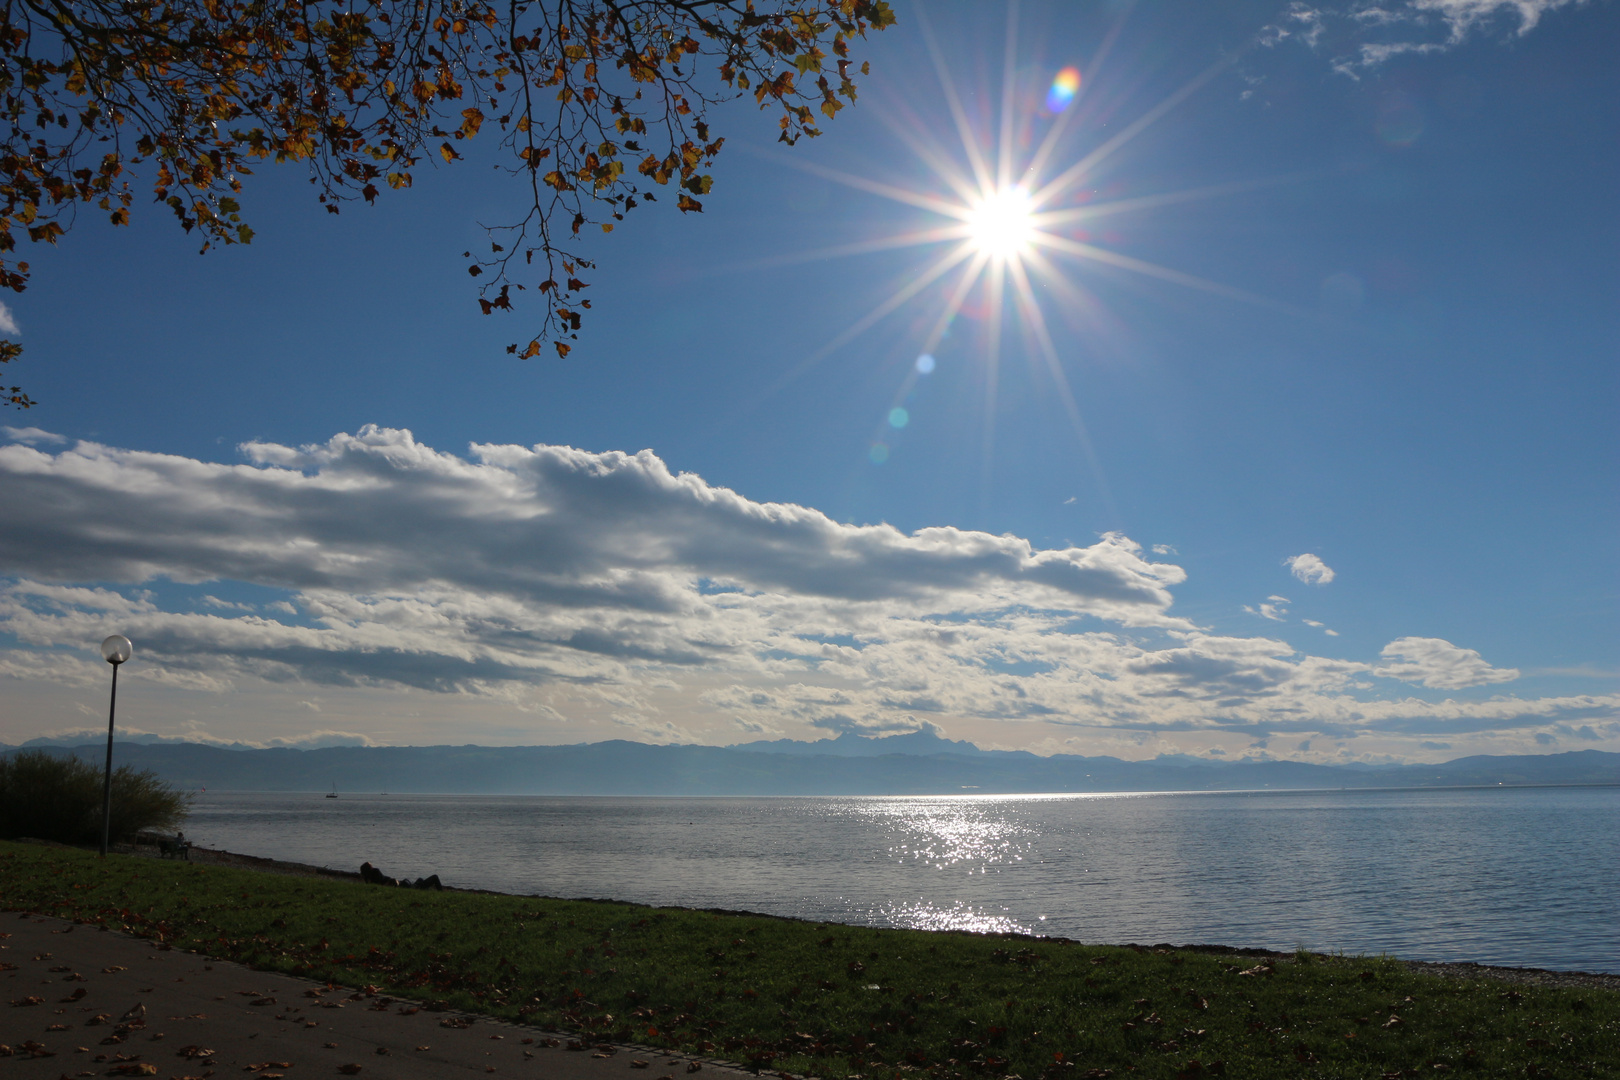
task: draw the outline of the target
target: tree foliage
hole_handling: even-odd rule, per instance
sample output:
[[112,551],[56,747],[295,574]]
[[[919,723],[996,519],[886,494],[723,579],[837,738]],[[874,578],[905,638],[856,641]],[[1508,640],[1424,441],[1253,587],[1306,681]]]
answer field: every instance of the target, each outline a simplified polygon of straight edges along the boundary
[[[69,753],[25,750],[0,758],[0,839],[30,837],[72,844],[97,843],[101,831],[104,770]],[[149,770],[136,770],[127,765],[114,769],[111,792],[110,838],[115,842],[126,840],[143,829],[170,830],[181,824],[190,806],[190,795],[175,790]]]
[[[409,186],[423,162],[455,162],[463,142],[493,128],[524,197],[510,221],[490,228],[490,251],[468,256],[482,311],[510,310],[515,289],[540,292],[543,314],[537,334],[508,351],[533,357],[548,340],[565,356],[588,302],[578,238],[588,227],[610,232],[629,210],[662,197],[684,212],[699,212],[713,181],[708,169],[724,143],[708,121],[713,106],[739,96],[778,113],[781,140],[792,145],[856,98],[851,43],[895,21],[884,0],[509,0],[34,0],[0,0],[0,287],[24,290],[31,270],[15,253],[20,239],[55,244],[84,211],[127,225],[139,182],[208,248],[251,241],[240,198],[244,179],[262,162],[300,162],[327,210]],[[0,341],[0,364],[16,357],[18,346]],[[9,402],[26,407],[31,401],[14,387]]]

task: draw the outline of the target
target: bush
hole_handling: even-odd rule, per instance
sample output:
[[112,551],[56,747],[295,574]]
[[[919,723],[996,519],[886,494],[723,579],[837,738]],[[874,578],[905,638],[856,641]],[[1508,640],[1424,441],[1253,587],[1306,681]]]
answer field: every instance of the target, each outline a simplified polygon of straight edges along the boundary
[[[41,750],[25,750],[0,759],[0,839],[31,837],[71,844],[98,844],[100,837],[104,769],[70,754],[54,754]],[[124,766],[114,769],[111,794],[110,843],[130,839],[140,830],[172,831],[181,824],[189,810],[192,797],[171,787],[153,772]]]

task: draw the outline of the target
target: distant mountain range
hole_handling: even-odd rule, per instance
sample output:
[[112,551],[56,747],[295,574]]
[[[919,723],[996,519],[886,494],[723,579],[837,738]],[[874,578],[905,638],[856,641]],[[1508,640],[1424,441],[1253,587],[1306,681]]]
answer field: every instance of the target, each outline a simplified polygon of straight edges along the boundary
[[[1043,757],[1023,751],[988,751],[924,731],[879,739],[851,734],[814,742],[783,740],[721,747],[652,745],[623,741],[561,746],[502,747],[460,746],[287,749],[231,748],[167,740],[120,740],[115,761],[151,770],[180,787],[252,791],[318,791],[418,793],[692,796],[996,794],[1020,793],[1256,790],[1515,785],[1620,784],[1620,754],[1592,750],[1544,755],[1467,757],[1437,765],[1329,766],[1280,760],[1224,762],[1175,754],[1145,761],[1066,755]],[[105,743],[33,739],[27,746],[52,746],[100,763]]]

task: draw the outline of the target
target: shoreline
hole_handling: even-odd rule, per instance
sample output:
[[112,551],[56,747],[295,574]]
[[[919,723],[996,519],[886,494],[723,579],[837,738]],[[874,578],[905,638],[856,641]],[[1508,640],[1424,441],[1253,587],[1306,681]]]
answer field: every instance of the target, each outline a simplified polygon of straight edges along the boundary
[[[1514,984],[1560,988],[1588,988],[1620,992],[1620,973],[1556,970],[1485,965],[1467,961],[1419,961],[1395,957],[1410,972],[1445,978],[1468,979],[1486,978]],[[191,851],[194,861],[287,876],[334,878],[360,884],[364,882],[360,873],[233,852],[222,849],[194,846]],[[1177,944],[1107,943],[1126,948],[1172,948],[1217,955],[1283,959],[1296,954],[1265,949],[1199,943]],[[959,934],[1039,941],[1060,941],[1069,939],[1016,934],[972,935],[969,931],[933,931],[944,934]],[[155,850],[142,845],[117,845],[118,852],[149,858],[161,858]],[[709,908],[695,910],[797,921],[793,917],[727,909]],[[514,895],[492,890],[445,885],[445,891],[501,896]],[[566,898],[587,901],[608,898]],[[612,903],[632,903],[613,899]]]

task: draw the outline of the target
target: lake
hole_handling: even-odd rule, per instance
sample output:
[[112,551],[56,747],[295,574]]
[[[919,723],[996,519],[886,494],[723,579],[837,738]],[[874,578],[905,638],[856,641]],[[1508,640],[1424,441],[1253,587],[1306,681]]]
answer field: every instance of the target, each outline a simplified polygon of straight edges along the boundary
[[725,798],[519,797],[207,792],[199,796],[186,832],[199,845],[353,871],[365,860],[400,878],[438,873],[448,885],[564,897],[599,897],[662,905],[729,908],[851,924],[1047,934],[1096,943],[1196,943],[1393,955],[1410,958],[1620,973],[1620,787],[1368,791],[908,797]]

